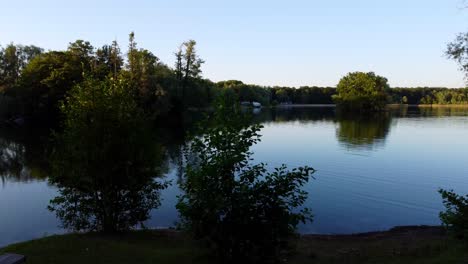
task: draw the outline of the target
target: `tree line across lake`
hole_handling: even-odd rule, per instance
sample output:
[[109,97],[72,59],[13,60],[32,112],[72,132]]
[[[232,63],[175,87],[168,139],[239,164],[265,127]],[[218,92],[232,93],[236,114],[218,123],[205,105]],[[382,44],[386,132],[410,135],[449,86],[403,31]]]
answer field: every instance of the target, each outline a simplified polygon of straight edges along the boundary
[[[138,98],[138,104],[155,118],[158,116],[179,113],[188,108],[208,107],[218,95],[224,91],[235,93],[240,101],[259,102],[264,105],[289,104],[332,104],[337,101],[332,97],[338,93],[335,87],[304,86],[297,88],[276,86],[272,87],[249,84],[236,80],[213,82],[202,77],[201,67],[204,62],[197,54],[195,41],[191,40],[182,43],[174,54],[175,62],[172,67],[164,63],[151,51],[137,46],[135,36],[132,32],[129,37],[128,50],[124,56],[119,45],[116,41],[98,48],[93,47],[89,42],[80,40],[70,43],[66,51],[46,51],[40,47],[9,44],[0,48],[0,117],[9,118],[21,116],[34,117],[56,117],[58,113],[58,103],[66,97],[71,87],[82,82],[86,76],[101,80],[109,76],[127,79],[137,83],[138,88],[133,92]],[[424,104],[468,104],[468,89],[454,89],[425,87],[411,88],[397,88],[386,89],[385,103]],[[451,46],[452,51],[455,50],[456,46]]]

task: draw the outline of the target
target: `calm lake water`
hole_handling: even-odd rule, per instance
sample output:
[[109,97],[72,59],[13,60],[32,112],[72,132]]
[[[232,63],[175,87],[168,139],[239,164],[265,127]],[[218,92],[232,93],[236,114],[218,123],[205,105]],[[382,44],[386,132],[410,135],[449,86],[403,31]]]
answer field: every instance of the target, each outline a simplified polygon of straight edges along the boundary
[[[271,168],[285,164],[291,167],[309,165],[316,169],[315,178],[305,187],[309,192],[308,207],[312,208],[315,217],[314,222],[299,226],[301,233],[350,233],[383,230],[400,225],[440,225],[438,214],[443,208],[437,189],[441,187],[455,190],[460,193],[468,193],[468,108],[396,108],[385,114],[369,118],[337,115],[333,107],[263,109],[254,113],[255,121],[263,124],[262,141],[253,148],[255,162],[267,162]],[[0,135],[0,247],[11,243],[63,232],[55,215],[47,210],[48,201],[56,195],[56,188],[48,184],[42,148],[35,143],[34,130],[23,132],[1,130]],[[177,219],[177,212],[174,206],[178,192],[177,180],[180,175],[180,149],[181,139],[172,139],[168,136],[175,133],[166,132],[165,152],[166,158],[162,165],[165,177],[173,180],[173,185],[163,192],[163,205],[152,213],[152,218],[145,224],[152,228],[172,226]]]

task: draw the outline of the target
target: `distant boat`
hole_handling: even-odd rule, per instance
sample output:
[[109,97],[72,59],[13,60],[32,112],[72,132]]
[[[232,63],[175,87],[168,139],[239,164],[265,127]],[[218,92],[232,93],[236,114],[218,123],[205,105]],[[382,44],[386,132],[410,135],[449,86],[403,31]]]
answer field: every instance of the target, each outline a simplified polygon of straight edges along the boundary
[[260,108],[262,107],[261,103],[253,101],[254,102],[246,101],[241,101],[240,105],[241,104],[243,106],[247,106],[255,108]]
[[252,106],[255,108],[261,108],[262,107],[261,103],[257,102],[253,101],[255,102],[252,102]]

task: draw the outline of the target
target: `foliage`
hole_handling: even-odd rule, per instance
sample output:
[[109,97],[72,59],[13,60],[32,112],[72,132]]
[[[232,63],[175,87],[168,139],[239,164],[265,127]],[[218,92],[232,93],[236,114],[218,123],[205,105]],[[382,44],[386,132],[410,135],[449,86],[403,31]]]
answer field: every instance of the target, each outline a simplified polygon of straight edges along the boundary
[[312,87],[304,86],[299,88],[283,87],[272,87],[271,90],[272,96],[271,94],[272,101],[281,104],[285,103],[288,104],[333,104],[332,95],[336,94],[336,88],[330,87],[318,87],[314,86]]
[[123,57],[122,59],[120,48],[117,41],[113,41],[111,45],[105,45],[98,49],[97,49],[95,57],[94,75],[98,78],[102,78],[106,77],[110,74],[115,78],[117,77],[117,73],[119,73],[123,66]]
[[3,48],[0,49],[0,90],[7,90],[13,88],[16,84],[22,71],[31,60],[43,52],[43,49],[33,45],[27,46],[19,45],[15,45],[12,43]]
[[63,99],[71,87],[81,82],[84,74],[90,74],[94,65],[94,48],[88,41],[78,40],[69,44],[67,51],[50,51],[36,56],[29,62],[21,73],[18,86],[12,93],[18,98],[23,105],[22,110],[22,114],[43,117],[41,116],[54,117],[58,114],[58,102]]
[[146,125],[146,120],[132,97],[130,83],[123,79],[116,80],[108,78],[102,81],[87,77],[82,83],[75,86],[61,106],[61,110],[64,115],[63,132],[55,136],[56,148],[51,155],[52,173],[50,182],[58,186],[60,195],[52,200],[49,209],[55,212],[62,221],[64,227],[75,230],[92,230],[110,232],[126,230],[148,219],[150,210],[160,205],[159,192],[168,184],[154,180],[157,175],[158,148],[153,142]]
[[448,44],[447,50],[446,53],[447,57],[454,60],[459,64],[460,68],[465,74],[465,75],[468,80],[468,32],[464,33],[460,33],[456,38],[454,42]]
[[445,105],[454,104],[468,104],[468,88],[460,88],[456,89],[440,88],[420,87],[410,88],[400,88],[399,87],[390,89],[389,93],[391,98],[392,103],[422,104],[441,104]]
[[129,50],[127,56],[128,64],[126,65],[127,71],[122,74],[132,82],[135,89],[133,92],[138,104],[145,112],[147,114],[154,118],[161,114],[169,111],[170,105],[170,98],[167,91],[168,89],[168,85],[164,85],[161,76],[160,72],[165,72],[170,71],[167,66],[161,63],[158,57],[148,50],[144,49],[138,49],[135,40],[135,34],[132,32],[129,37]]
[[60,52],[52,51],[40,55],[34,58],[26,67],[23,71],[20,80],[20,87],[16,89],[15,94],[24,105],[23,110],[25,114],[32,115],[54,115],[57,111],[57,105],[59,101],[63,99],[65,95],[72,86],[82,81],[83,70],[81,61],[79,57],[75,56],[68,52]]
[[213,125],[204,124],[204,136],[194,138],[187,153],[189,163],[186,169],[186,179],[181,185],[184,194],[180,196],[177,207],[182,217],[182,225],[190,230],[197,239],[206,239],[215,247],[219,256],[226,262],[263,262],[276,261],[290,236],[293,235],[298,224],[311,219],[310,211],[306,208],[300,209],[307,198],[307,193],[300,188],[308,181],[310,174],[315,171],[307,166],[288,171],[284,165],[268,173],[265,164],[250,165],[251,153],[248,149],[260,140],[259,130],[262,126],[255,124],[250,126],[247,117],[241,113],[233,94],[222,96],[211,121]]
[[337,86],[337,94],[333,97],[336,103],[345,109],[367,111],[380,110],[384,108],[387,101],[387,91],[389,88],[386,78],[376,75],[372,72],[365,73],[363,72],[352,72],[341,79]]
[[440,218],[444,225],[458,238],[468,241],[468,195],[464,196],[459,195],[455,193],[451,189],[450,191],[441,189],[440,188],[439,193],[441,194],[446,211],[440,213]]
[[245,84],[243,82],[235,80],[230,80],[228,81],[221,81],[216,84],[221,91],[229,90],[233,90],[236,94],[239,100],[240,101],[254,102],[253,101],[259,102],[263,105],[269,105],[271,98],[271,92],[268,88],[255,85],[251,85]]
[[187,96],[187,89],[193,84],[192,80],[200,78],[201,74],[201,66],[204,62],[198,55],[196,49],[196,41],[190,40],[181,44],[178,50],[175,54],[176,59],[175,68],[175,73],[181,95],[181,100],[182,106],[186,104]]

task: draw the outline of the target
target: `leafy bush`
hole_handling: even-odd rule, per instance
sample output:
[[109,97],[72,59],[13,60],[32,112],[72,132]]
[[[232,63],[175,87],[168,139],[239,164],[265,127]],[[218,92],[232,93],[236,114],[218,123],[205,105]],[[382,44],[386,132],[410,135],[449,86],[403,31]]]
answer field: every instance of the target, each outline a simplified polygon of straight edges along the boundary
[[468,241],[468,195],[464,196],[457,195],[453,190],[448,191],[446,190],[440,189],[439,192],[442,196],[444,205],[447,211],[440,213],[440,218],[444,225],[458,238]]
[[251,157],[250,147],[260,140],[260,125],[249,125],[248,119],[241,112],[234,99],[225,96],[219,103],[212,119],[212,127],[205,123],[203,136],[194,138],[187,152],[189,163],[186,169],[186,177],[181,184],[184,194],[180,196],[177,207],[181,215],[183,226],[192,232],[197,239],[205,239],[213,247],[224,262],[264,263],[277,261],[287,244],[287,240],[294,234],[298,223],[313,219],[308,207],[301,209],[307,197],[307,193],[301,189],[314,171],[311,167],[303,167],[288,171],[284,165],[268,173],[265,164],[250,165]]

